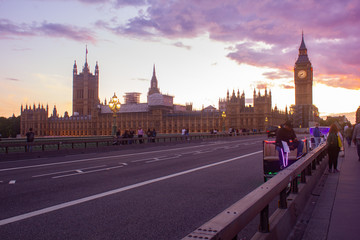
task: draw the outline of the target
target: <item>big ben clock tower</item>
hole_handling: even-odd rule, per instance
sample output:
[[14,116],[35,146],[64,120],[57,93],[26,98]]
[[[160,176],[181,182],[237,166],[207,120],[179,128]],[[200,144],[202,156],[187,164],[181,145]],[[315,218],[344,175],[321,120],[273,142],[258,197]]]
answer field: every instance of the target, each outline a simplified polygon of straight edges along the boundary
[[302,40],[300,45],[298,58],[295,64],[294,70],[295,92],[295,105],[312,105],[312,95],[313,75],[313,69],[310,61],[307,54],[307,49],[305,45],[304,39],[304,35],[302,33]]
[[312,100],[313,90],[312,92],[313,80],[313,70],[312,65],[308,57],[307,53],[307,49],[305,45],[304,38],[304,34],[302,34],[302,39],[299,50],[298,58],[295,64],[294,71],[295,93],[295,99],[294,114],[293,118],[295,127],[303,127],[307,128],[311,125],[310,122],[316,121],[316,117],[318,117],[318,112],[317,108],[313,105]]

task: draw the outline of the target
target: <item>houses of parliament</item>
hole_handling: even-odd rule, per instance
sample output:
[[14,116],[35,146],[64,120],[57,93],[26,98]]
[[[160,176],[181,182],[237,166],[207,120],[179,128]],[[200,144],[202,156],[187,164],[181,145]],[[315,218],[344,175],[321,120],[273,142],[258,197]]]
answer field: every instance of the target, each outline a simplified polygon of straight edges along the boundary
[[[287,110],[281,111],[276,107],[272,109],[272,92],[265,90],[262,94],[254,88],[252,105],[245,105],[245,93],[233,90],[231,94],[228,90],[226,97],[219,100],[218,110],[213,105],[199,110],[193,110],[192,104],[178,105],[173,103],[173,96],[162,94],[158,86],[158,80],[156,76],[156,70],[154,65],[146,103],[140,102],[140,93],[136,92],[125,93],[124,100],[116,114],[116,126],[122,131],[130,129],[155,129],[159,133],[180,133],[183,128],[189,129],[189,133],[202,133],[217,129],[248,129],[265,130],[267,126],[282,124],[289,116]],[[75,60],[73,67],[73,91],[72,116],[66,112],[60,117],[55,105],[50,115],[48,105],[21,106],[20,129],[21,135],[25,135],[31,127],[37,136],[90,136],[111,135],[112,133],[114,115],[106,101],[102,103],[99,99],[99,67],[97,62],[93,73],[91,72],[87,61],[87,50],[86,53],[85,63],[80,73]],[[299,58],[295,65],[295,85],[296,105],[291,108],[294,116],[305,116],[308,122],[315,113],[312,103],[312,68],[308,60],[303,37],[299,52]]]

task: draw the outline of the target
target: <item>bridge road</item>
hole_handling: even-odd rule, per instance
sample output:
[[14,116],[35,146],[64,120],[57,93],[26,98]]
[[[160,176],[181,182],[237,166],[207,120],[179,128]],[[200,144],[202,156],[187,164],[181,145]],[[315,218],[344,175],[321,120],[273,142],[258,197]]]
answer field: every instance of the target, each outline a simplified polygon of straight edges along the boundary
[[0,239],[171,239],[180,239],[263,183],[262,168],[262,140],[266,137],[256,135],[208,141],[170,145],[147,145],[141,148],[98,153],[54,157],[46,159],[35,159],[6,162],[0,162]]

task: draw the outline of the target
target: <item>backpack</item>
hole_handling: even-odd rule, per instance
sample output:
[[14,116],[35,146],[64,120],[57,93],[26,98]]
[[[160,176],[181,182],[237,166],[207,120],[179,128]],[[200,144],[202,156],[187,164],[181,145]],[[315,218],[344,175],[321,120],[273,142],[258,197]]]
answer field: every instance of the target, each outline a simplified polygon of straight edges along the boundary
[[339,147],[338,142],[338,138],[337,134],[330,134],[328,137],[327,142],[328,140],[329,147]]

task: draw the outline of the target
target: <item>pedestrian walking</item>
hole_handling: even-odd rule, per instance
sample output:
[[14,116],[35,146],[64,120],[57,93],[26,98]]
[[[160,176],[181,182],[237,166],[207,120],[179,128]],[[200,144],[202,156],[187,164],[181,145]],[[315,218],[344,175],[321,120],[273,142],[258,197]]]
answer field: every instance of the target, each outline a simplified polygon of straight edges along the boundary
[[344,134],[347,141],[349,147],[351,147],[352,135],[353,129],[351,123],[347,123],[349,124],[345,126],[344,130]]
[[313,133],[315,144],[315,148],[319,146],[321,139],[321,135],[319,127],[319,123],[316,123]]
[[360,160],[360,124],[359,122],[355,125],[352,137],[353,142],[357,148],[358,158],[359,162]]
[[338,158],[340,150],[342,146],[341,140],[339,136],[339,131],[336,125],[334,124],[333,123],[330,127],[329,134],[327,138],[328,150],[329,166],[329,170],[327,170],[331,173],[334,172],[339,172],[339,170],[337,168],[338,162]]

